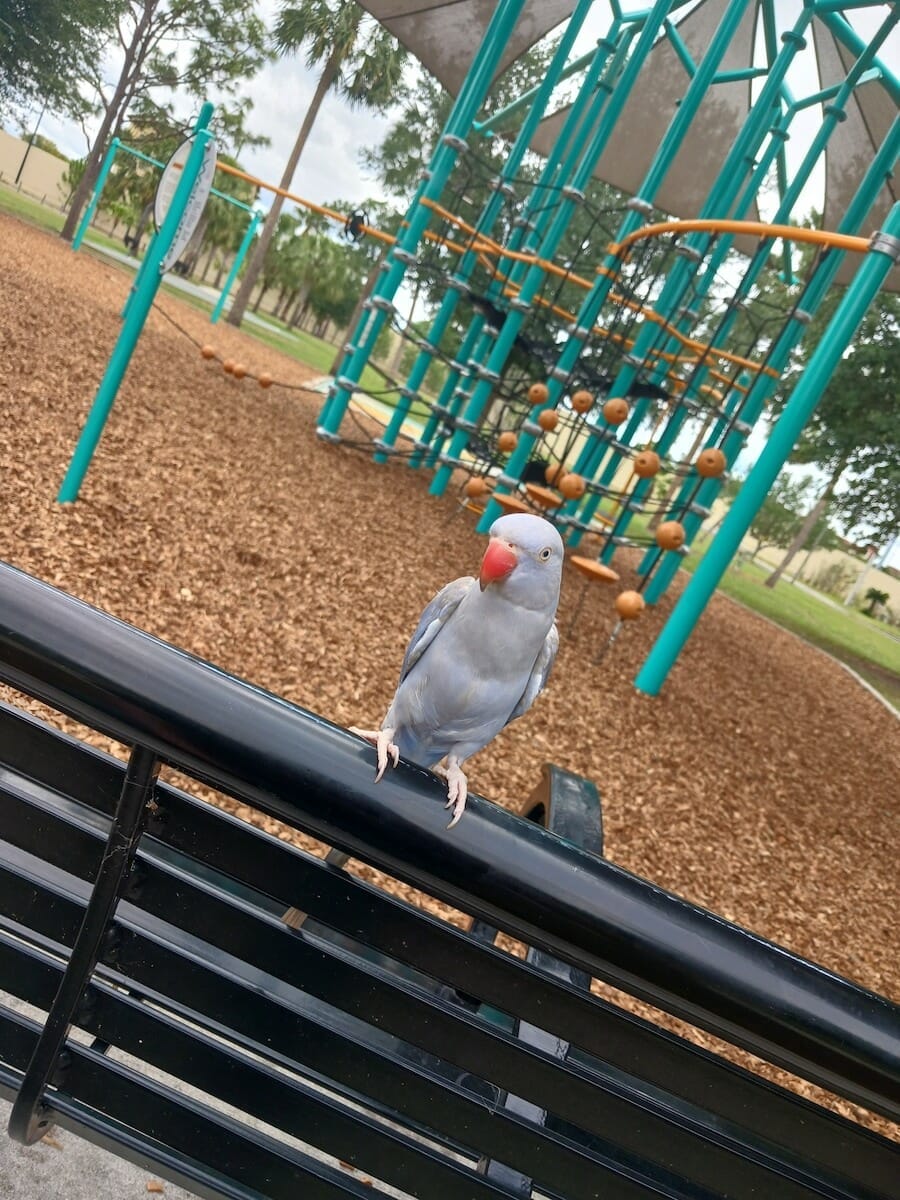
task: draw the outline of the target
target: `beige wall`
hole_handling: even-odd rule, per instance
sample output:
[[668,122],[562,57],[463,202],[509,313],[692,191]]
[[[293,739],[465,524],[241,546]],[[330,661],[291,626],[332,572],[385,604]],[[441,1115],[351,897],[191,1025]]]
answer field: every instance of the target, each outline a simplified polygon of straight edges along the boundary
[[[61,182],[68,163],[36,147],[31,147],[20,182],[21,189],[40,200],[46,198],[46,202],[59,206],[65,201],[69,190]],[[27,141],[0,130],[0,177],[4,183],[12,184],[18,171],[27,147]]]

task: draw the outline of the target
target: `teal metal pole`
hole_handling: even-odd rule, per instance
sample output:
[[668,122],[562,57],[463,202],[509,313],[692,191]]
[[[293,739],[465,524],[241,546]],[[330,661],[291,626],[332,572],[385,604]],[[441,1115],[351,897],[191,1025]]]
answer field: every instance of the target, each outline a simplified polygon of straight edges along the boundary
[[[701,218],[730,213],[747,171],[747,163],[756,152],[771,118],[772,108],[781,89],[785,75],[798,50],[804,45],[802,33],[812,17],[812,11],[804,9],[799,16],[793,30],[783,36],[784,46],[771,66],[769,77],[746,123],[728,156],[716,183],[700,213]],[[697,270],[696,265],[682,259],[669,277],[655,306],[655,311],[663,320],[663,328],[669,328],[671,315],[681,303],[686,289]],[[656,324],[647,322],[637,337],[632,353],[619,371],[613,386],[613,394],[625,395],[637,374],[637,366],[654,347],[659,335]],[[688,245],[702,256],[709,244],[710,234],[697,234],[688,239]],[[603,475],[614,473],[622,454],[613,449]],[[714,278],[714,271],[707,269],[704,278],[697,288],[698,296],[707,290]],[[598,502],[596,497],[590,497],[585,507],[585,516],[593,512]],[[722,239],[716,252],[719,259],[723,258],[728,244]],[[623,533],[631,514],[625,510],[622,515]],[[751,189],[745,189],[743,203],[749,203]],[[605,553],[608,559],[614,546],[610,540]],[[649,194],[654,195],[657,184],[653,183]],[[675,328],[684,323],[675,321]],[[780,139],[784,131],[777,130]],[[652,167],[648,177],[655,173]]]
[[[611,89],[598,82],[606,66],[614,79],[627,55],[628,47],[638,28],[629,24],[619,45],[619,21],[614,21],[604,37],[599,39],[578,94],[568,111],[558,138],[547,157],[539,179],[534,185],[520,219],[516,224],[504,249],[519,251],[525,242],[540,244],[552,215],[552,206],[545,203],[548,189],[559,186],[576,169],[581,139],[577,135],[591,101],[597,99],[598,89],[607,94]],[[471,369],[483,363],[493,344],[490,337],[468,339],[468,334],[457,359]],[[457,417],[465,402],[467,413],[471,389],[457,389],[459,372],[452,372],[438,400],[438,407],[446,406],[448,397],[454,395],[450,416]],[[508,268],[508,258],[501,254],[497,270],[502,275],[508,271],[510,284],[516,284],[528,268],[516,259]],[[441,479],[433,482],[431,494],[442,495],[451,477],[449,472],[443,472]],[[429,453],[426,465],[433,468],[447,438],[441,437],[435,450]],[[593,105],[587,127],[598,117],[605,100],[605,95],[599,95],[599,105]],[[428,442],[439,422],[434,416],[423,433],[422,440]],[[492,284],[487,291],[489,299],[499,294],[500,286]],[[480,330],[484,323],[483,319],[475,318]],[[418,457],[412,456],[411,466]]]
[[134,296],[87,419],[81,433],[57,497],[59,503],[75,502],[107,419],[161,281],[161,266],[164,256],[173,242],[190,196],[202,167],[206,146],[212,135],[207,129],[213,113],[213,105],[207,102],[202,107],[195,129],[196,137],[160,231],[149,247],[146,258],[152,261],[143,277],[140,289]]
[[72,242],[72,250],[77,251],[79,249],[88,227],[95,213],[120,142],[118,138],[113,138],[104,157],[91,197]]
[[[642,65],[671,6],[671,0],[658,0],[641,32],[634,54],[625,65],[618,84],[605,107],[595,130],[583,153],[569,187],[564,190],[556,213],[539,249],[539,260],[551,260],[569,223],[572,211],[610,137],[627,99],[636,83]],[[519,292],[517,305],[508,313],[487,364],[488,378],[479,380],[466,411],[466,420],[477,420],[491,396],[494,385],[490,376],[499,376],[530,306],[544,281],[546,271],[538,262],[529,267]],[[506,464],[506,479],[517,479],[527,460],[537,438],[526,432],[519,434],[519,444]],[[478,527],[483,532],[502,511],[499,503],[491,500]],[[431,488],[432,494],[440,494],[449,482],[450,467],[443,467],[436,475]],[[455,458],[463,451],[468,439],[466,431],[461,429],[451,444],[450,455]],[[562,385],[551,379],[549,405],[560,393]],[[507,490],[508,485],[500,482],[501,491]],[[535,420],[539,408],[530,415]]]
[[[370,309],[361,319],[354,341],[355,350],[342,372],[338,385],[320,416],[317,432],[324,437],[335,435],[351,398],[353,388],[368,360],[380,332],[393,309],[393,298],[406,272],[405,259],[415,251],[431,217],[431,210],[421,202],[413,205],[408,215],[406,228],[386,261],[387,269],[377,284],[369,303]],[[452,111],[448,124],[431,164],[430,177],[422,191],[421,199],[438,200],[459,154],[459,143],[469,134],[473,120],[484,99],[504,49],[525,5],[525,0],[500,0]]]
[[[704,56],[691,81],[677,113],[668,129],[645,178],[638,200],[646,205],[654,196],[667,172],[732,40],[747,7],[748,0],[731,0]],[[600,275],[582,305],[576,321],[576,328],[589,330],[612,285],[617,262],[613,255],[608,255],[603,264],[611,274]],[[549,386],[548,406],[556,403],[564,388],[559,379],[567,379],[581,352],[581,341],[572,335],[562,351]],[[507,465],[506,474],[515,478],[527,461],[536,439],[526,433],[520,436],[518,445]],[[629,67],[637,60],[638,71],[647,52],[642,49],[647,30],[664,22],[666,12],[661,13],[658,22],[656,5],[653,19],[648,21]],[[618,241],[639,226],[642,218],[640,203],[625,217]],[[502,510],[496,500],[491,500],[478,528],[484,532]],[[636,373],[634,368],[621,391],[617,380],[613,395],[625,395]],[[613,99],[618,99],[623,89],[621,83]]]
[[263,213],[254,209],[252,217],[238,250],[217,302],[212,311],[210,319],[211,323],[217,323],[221,315],[240,268],[253,241],[260,223],[263,218]]
[[793,392],[766,445],[728,513],[716,537],[690,581],[634,683],[640,692],[657,695],[699,618],[802,431],[816,407],[832,373],[893,266],[900,260],[900,203],[896,203],[888,214],[883,230],[873,236],[869,253],[860,267]]
[[[500,178],[503,184],[515,177],[551,96],[561,76],[572,47],[593,4],[593,0],[579,0],[539,87],[534,102],[507,157]],[[454,285],[446,291],[429,333],[428,348],[421,350],[414,363],[404,390],[381,440],[381,445],[393,446],[432,361],[434,353],[450,323],[459,298],[459,292]],[[493,227],[502,209],[504,197],[502,187],[498,185],[488,201],[475,227],[477,234],[488,234]],[[477,254],[470,250],[462,256],[453,278],[461,286],[469,279],[477,262]],[[380,453],[375,455],[375,462],[386,463],[388,455]]]

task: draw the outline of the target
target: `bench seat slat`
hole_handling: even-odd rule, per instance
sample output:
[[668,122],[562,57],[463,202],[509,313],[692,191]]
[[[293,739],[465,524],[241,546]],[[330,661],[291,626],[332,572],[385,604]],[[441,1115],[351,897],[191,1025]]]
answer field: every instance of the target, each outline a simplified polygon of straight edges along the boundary
[[[46,1095],[49,1110],[72,1115],[82,1107],[111,1119],[123,1128],[131,1126],[131,1146],[145,1150],[145,1162],[164,1167],[170,1156],[177,1158],[189,1189],[214,1198],[229,1194],[219,1186],[229,1180],[241,1186],[230,1194],[245,1200],[296,1200],[298,1193],[311,1200],[337,1200],[340,1196],[371,1200],[372,1191],[352,1176],[210,1108],[87,1047],[71,1041],[67,1044],[66,1090]],[[0,1046],[3,1060],[23,1072],[36,1043],[40,1026],[0,1005]],[[134,1130],[153,1129],[153,1133],[135,1135]],[[266,1192],[260,1192],[255,1184],[264,1181]]]
[[[691,1080],[698,1066],[709,1066],[713,1081],[723,1077],[745,1104],[738,1111],[743,1126],[785,1148],[789,1158],[806,1152],[825,1157],[840,1178],[849,1170],[860,1185],[878,1189],[897,1168],[897,1155],[886,1149],[890,1144],[791,1095],[743,1073],[669,1035],[664,1034],[597,1001],[564,992],[540,980],[540,976],[493,950],[480,947],[473,940],[431,919],[312,859],[173,789],[165,789],[164,806],[177,806],[159,832],[177,831],[169,843],[180,848],[205,848],[206,866],[218,854],[234,871],[252,862],[274,890],[290,886],[290,877],[310,869],[314,880],[298,889],[309,909],[322,915],[345,914],[343,928],[364,934],[374,932],[375,924],[390,929],[392,918],[411,942],[430,947],[434,935],[443,935],[457,954],[470,953],[470,961],[482,968],[469,986],[480,992],[485,966],[493,969],[494,1004],[499,1000],[512,1009],[521,1008],[521,1001],[532,996],[535,983],[543,984],[543,994],[559,1005],[544,1003],[538,1014],[546,1021],[548,1012],[555,1016],[557,1007],[568,1007],[579,1019],[582,1032],[591,1033],[605,1019],[609,1030],[600,1048],[566,1028],[566,1037],[603,1054],[616,1044],[616,1034],[641,1039],[657,1054],[669,1054],[674,1075]],[[90,762],[78,764],[79,791],[89,783],[96,785],[89,794],[108,798],[97,803],[97,816],[115,791],[115,780],[123,768],[113,760],[89,751]],[[16,726],[39,739],[66,739],[29,718]],[[47,754],[20,754],[20,764],[34,770],[49,759]],[[157,911],[161,913],[171,894],[158,876],[151,874],[157,885]],[[45,857],[52,842],[39,830],[33,835]],[[749,1100],[770,1118],[763,1126],[751,1124],[755,1114]],[[71,835],[61,851],[70,867],[75,853]],[[730,1114],[721,1111],[719,1094],[706,1102],[727,1119]],[[93,848],[89,834],[84,836],[85,864]],[[360,930],[373,907],[379,920]],[[623,1070],[635,1064],[618,1060],[612,1057],[612,1066]],[[655,1079],[651,1073],[648,1081],[654,1090],[670,1081]],[[69,768],[75,769],[72,745],[66,747]],[[413,928],[424,925],[425,937],[413,939]],[[790,1135],[796,1130],[805,1144],[797,1148]],[[208,903],[210,898],[203,890],[190,893]],[[690,1068],[684,1067],[684,1053],[691,1056]],[[13,740],[21,747],[28,739],[20,736]],[[400,932],[393,934],[393,944],[401,942]],[[33,795],[29,798],[40,807],[40,798]],[[793,1121],[785,1125],[785,1109]],[[297,892],[288,894],[290,900],[298,899]],[[858,1170],[847,1165],[862,1162]]]
[[[494,1107],[481,1096],[385,1049],[382,1045],[350,1038],[295,1002],[288,988],[279,995],[267,991],[264,977],[240,978],[233,960],[223,954],[215,964],[175,946],[168,937],[152,936],[120,920],[117,924],[119,953],[129,968],[127,977],[106,968],[100,974],[121,986],[137,986],[152,1002],[179,1008],[181,1015],[213,1033],[235,1038],[253,1052],[295,1068],[360,1101],[371,1096],[387,1111],[439,1140],[443,1136],[468,1153],[513,1163],[538,1181],[542,1190],[552,1195],[556,1184],[565,1180],[565,1195],[573,1200],[595,1200],[599,1186],[610,1200],[637,1200],[648,1195],[649,1176],[640,1170],[640,1163],[616,1152],[615,1148],[586,1147]],[[40,874],[3,866],[0,854],[0,909],[31,914],[31,926],[43,936],[67,942],[75,935],[84,901],[42,882]],[[670,1172],[662,1173],[671,1183],[660,1195],[679,1197],[706,1197],[706,1190],[682,1187]]]

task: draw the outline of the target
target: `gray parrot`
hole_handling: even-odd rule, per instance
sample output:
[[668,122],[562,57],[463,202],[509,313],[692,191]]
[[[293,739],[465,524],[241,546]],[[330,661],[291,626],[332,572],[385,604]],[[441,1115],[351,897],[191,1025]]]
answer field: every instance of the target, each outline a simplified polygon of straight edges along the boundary
[[[547,682],[559,645],[555,621],[564,555],[563,542],[553,525],[537,515],[511,514],[494,521],[477,580],[468,576],[451,581],[428,603],[405,653],[399,683],[380,730],[350,729],[377,747],[377,782],[382,778],[390,757],[395,767],[401,756],[424,767],[436,769],[447,781],[452,828],[464,812],[468,783],[462,768],[465,761],[488,744],[508,723],[526,713]],[[445,758],[446,770],[436,767]]]

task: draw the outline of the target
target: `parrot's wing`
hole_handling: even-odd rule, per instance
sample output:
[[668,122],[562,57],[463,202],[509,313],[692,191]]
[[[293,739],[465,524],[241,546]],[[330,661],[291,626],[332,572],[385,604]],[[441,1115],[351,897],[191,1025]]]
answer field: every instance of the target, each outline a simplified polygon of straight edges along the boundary
[[535,663],[523,694],[510,716],[508,723],[522,716],[532,705],[537,697],[546,685],[558,651],[559,639],[557,627],[554,622],[550,629]]
[[461,577],[447,584],[429,603],[423,612],[418,625],[407,648],[400,673],[400,682],[402,682],[455,611],[464,597],[477,581],[472,577]]

